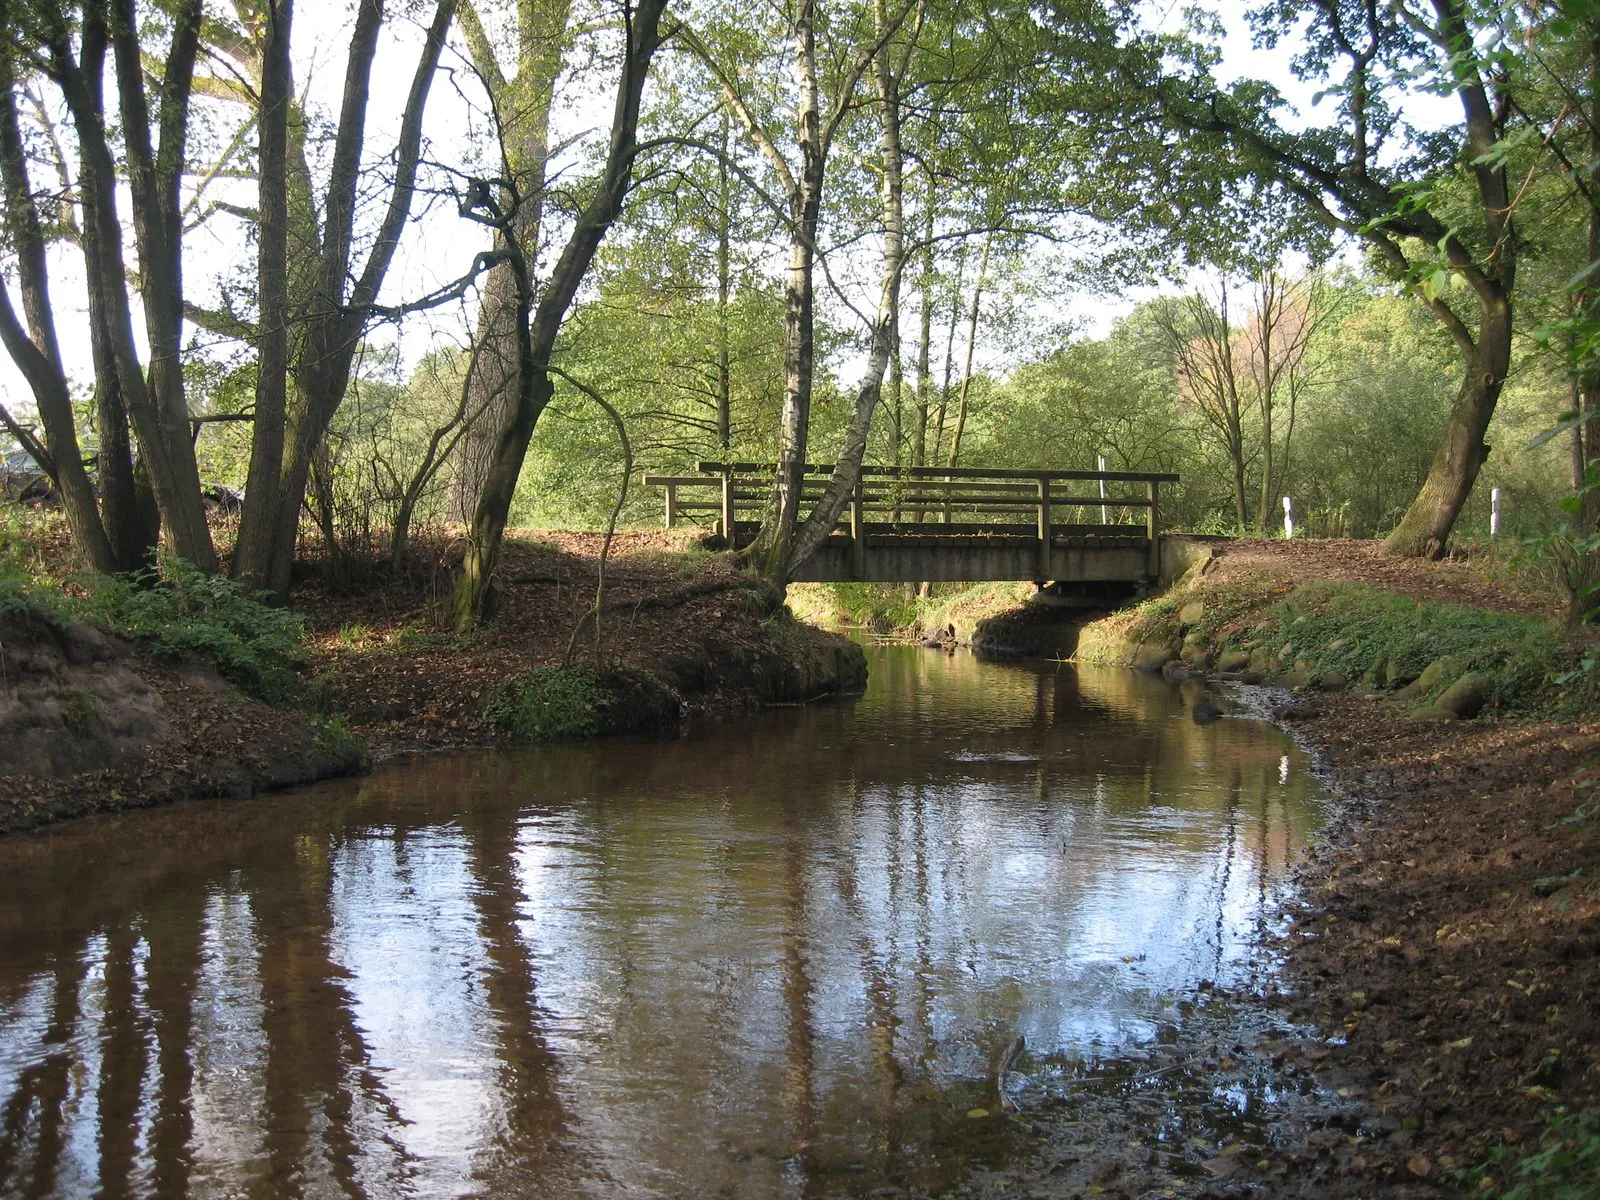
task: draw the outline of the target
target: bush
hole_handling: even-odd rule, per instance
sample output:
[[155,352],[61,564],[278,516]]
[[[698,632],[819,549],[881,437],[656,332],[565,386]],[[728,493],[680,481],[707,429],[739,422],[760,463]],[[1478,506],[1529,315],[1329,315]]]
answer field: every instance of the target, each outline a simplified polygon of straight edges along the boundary
[[494,726],[527,741],[540,742],[585,738],[614,733],[669,729],[678,720],[679,700],[669,687],[650,673],[621,667],[600,675],[586,665],[572,664],[538,668],[507,682],[488,698],[484,713]]
[[262,700],[280,701],[295,695],[299,686],[293,670],[304,661],[304,627],[298,615],[264,603],[265,593],[256,593],[224,577],[203,573],[179,557],[162,555],[156,567],[129,577],[92,577],[84,582],[89,594],[81,614],[114,634],[135,642],[156,656],[172,659],[194,656],[214,666],[224,677]]
[[519,678],[509,681],[491,697],[486,705],[486,715],[497,728],[528,741],[543,741],[590,737],[598,732],[597,708],[605,697],[598,680],[588,668],[579,666],[556,666],[536,669]]

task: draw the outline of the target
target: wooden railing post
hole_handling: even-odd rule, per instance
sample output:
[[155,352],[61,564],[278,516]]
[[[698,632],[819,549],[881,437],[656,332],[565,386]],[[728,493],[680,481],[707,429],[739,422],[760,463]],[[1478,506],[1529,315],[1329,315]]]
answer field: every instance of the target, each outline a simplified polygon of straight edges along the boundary
[[724,466],[721,481],[721,519],[726,546],[730,550],[737,549],[735,538],[735,516],[733,475],[731,466]]
[[1154,579],[1160,576],[1160,527],[1158,507],[1158,481],[1152,480],[1147,483],[1149,503],[1147,513],[1147,537],[1149,545],[1149,574]]
[[850,519],[852,566],[856,581],[863,581],[865,574],[865,532],[863,483],[858,475],[851,498]]
[[677,515],[677,502],[676,485],[668,482],[665,486],[665,527],[670,528],[674,527]]
[[1045,584],[1050,581],[1051,558],[1051,524],[1050,493],[1051,481],[1048,476],[1040,476],[1037,481],[1037,516],[1039,547],[1038,552],[1038,579]]

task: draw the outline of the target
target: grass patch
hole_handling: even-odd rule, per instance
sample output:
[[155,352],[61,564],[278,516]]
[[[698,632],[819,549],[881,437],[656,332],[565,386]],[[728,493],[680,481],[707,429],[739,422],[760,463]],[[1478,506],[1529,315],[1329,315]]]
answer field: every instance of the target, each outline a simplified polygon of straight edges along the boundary
[[56,588],[38,583],[26,575],[11,569],[10,564],[0,564],[0,617],[28,618],[41,616],[59,628],[73,617],[72,607],[65,596]]
[[1392,675],[1413,679],[1435,660],[1449,658],[1450,669],[1440,681],[1440,689],[1469,671],[1481,672],[1491,680],[1489,707],[1503,713],[1529,713],[1559,700],[1582,704],[1581,687],[1570,686],[1572,657],[1565,649],[1561,627],[1551,620],[1403,597],[1356,582],[1312,581],[1295,585],[1255,582],[1169,592],[1084,627],[1077,657],[1087,661],[1121,660],[1130,645],[1177,640],[1181,608],[1195,601],[1203,602],[1203,614],[1184,629],[1189,642],[1211,650],[1261,651],[1276,673],[1302,664],[1311,677],[1334,670],[1349,680],[1378,685],[1387,664]]
[[909,635],[954,624],[967,631],[980,619],[1019,607],[1034,593],[1031,583],[934,584],[928,597],[909,592],[903,583],[845,583],[795,584],[788,589],[788,605],[798,618],[809,623],[827,627],[843,625],[865,628],[880,635]]
[[365,743],[352,733],[338,714],[329,714],[316,721],[316,744],[318,749],[330,757],[343,760],[356,760],[369,766],[370,762]]
[[0,562],[0,616],[47,620],[60,629],[77,619],[135,643],[150,654],[167,659],[198,658],[248,693],[264,701],[281,703],[298,698],[301,686],[295,670],[305,662],[305,629],[297,614],[265,604],[265,596],[221,576],[204,574],[181,558],[162,555],[157,566],[131,576],[75,575],[65,587],[57,581],[21,571],[15,561]]
[[[1469,670],[1481,671],[1491,679],[1490,705],[1504,712],[1527,711],[1546,697],[1563,663],[1562,632],[1553,621],[1400,597],[1357,584],[1320,581],[1298,585],[1255,624],[1238,643],[1241,648],[1263,648],[1270,657],[1305,661],[1313,673],[1335,669],[1351,679],[1372,678],[1386,661],[1409,675],[1418,674],[1435,659],[1447,657],[1453,662],[1450,681]],[[1203,632],[1210,619],[1209,611],[1199,625]]]
[[932,597],[922,602],[924,628],[937,629],[952,624],[968,632],[982,619],[1015,609],[1029,601],[1035,590],[1031,583],[990,582],[955,586],[936,586]]
[[1080,629],[1074,659],[1091,663],[1126,663],[1130,647],[1146,642],[1172,642],[1178,637],[1178,608],[1182,597],[1170,593],[1149,599],[1086,624]]

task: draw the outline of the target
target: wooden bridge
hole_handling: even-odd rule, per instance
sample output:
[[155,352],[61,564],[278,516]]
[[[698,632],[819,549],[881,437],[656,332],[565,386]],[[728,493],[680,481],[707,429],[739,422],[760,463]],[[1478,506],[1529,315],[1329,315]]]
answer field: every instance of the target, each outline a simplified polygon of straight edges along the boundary
[[[1159,485],[1178,482],[1178,475],[1115,472],[1006,470],[973,468],[866,468],[836,527],[816,554],[800,567],[796,581],[819,582],[1018,581],[1108,583],[1147,583],[1160,574]],[[695,475],[645,475],[644,484],[664,489],[667,527],[689,522],[707,525],[737,548],[754,539],[771,492],[771,465],[701,462]],[[831,465],[808,466],[802,484],[802,512],[820,499],[833,469]]]

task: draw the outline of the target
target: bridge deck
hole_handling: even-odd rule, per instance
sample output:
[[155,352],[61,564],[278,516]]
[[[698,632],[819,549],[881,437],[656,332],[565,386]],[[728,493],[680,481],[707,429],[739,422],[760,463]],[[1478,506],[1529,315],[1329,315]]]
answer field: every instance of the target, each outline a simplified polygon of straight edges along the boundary
[[[1176,475],[1114,472],[989,470],[976,468],[866,468],[833,533],[796,575],[798,581],[836,582],[1005,581],[1147,582],[1159,569],[1159,485],[1178,481]],[[771,465],[699,463],[700,475],[646,475],[645,484],[664,488],[668,527],[684,522],[707,524],[737,547],[752,541],[770,494]],[[803,513],[822,496],[833,467],[808,465],[800,490]]]

